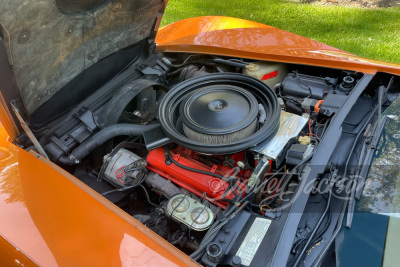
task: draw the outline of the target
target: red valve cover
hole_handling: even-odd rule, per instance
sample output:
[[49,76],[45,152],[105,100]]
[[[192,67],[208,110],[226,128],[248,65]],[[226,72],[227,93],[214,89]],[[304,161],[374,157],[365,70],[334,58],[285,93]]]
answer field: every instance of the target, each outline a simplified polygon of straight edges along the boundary
[[[199,196],[202,196],[205,192],[207,195],[207,199],[214,204],[224,208],[227,206],[227,202],[221,201],[222,197],[230,183],[217,177],[216,177],[184,169],[174,164],[167,165],[164,152],[164,148],[160,147],[149,152],[149,153],[146,159],[148,163],[148,169],[170,180],[178,185]],[[233,169],[221,164],[216,164],[211,167],[195,159],[199,157],[197,153],[190,150],[178,147],[178,148],[171,152],[171,156],[179,163],[191,168],[215,173],[223,176],[233,173]],[[244,153],[239,153],[231,156],[234,161],[242,160],[244,156]],[[245,186],[242,182],[236,181],[235,188],[240,187],[242,192],[245,192]],[[229,199],[233,199],[234,195],[231,191],[223,198]],[[251,172],[250,170],[247,172],[242,172],[242,177],[250,176]],[[238,194],[238,189],[234,190]]]

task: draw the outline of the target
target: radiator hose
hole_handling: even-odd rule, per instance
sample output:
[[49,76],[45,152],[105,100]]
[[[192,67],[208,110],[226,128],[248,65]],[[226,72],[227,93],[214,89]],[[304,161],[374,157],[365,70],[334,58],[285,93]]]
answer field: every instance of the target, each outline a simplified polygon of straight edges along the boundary
[[81,159],[88,155],[93,150],[103,144],[110,139],[119,136],[138,136],[143,134],[144,132],[159,126],[159,124],[146,125],[126,124],[114,124],[116,125],[109,126],[103,129],[94,135],[86,141],[73,150],[69,156],[63,156],[58,159],[59,162],[66,165],[71,165],[79,163]]

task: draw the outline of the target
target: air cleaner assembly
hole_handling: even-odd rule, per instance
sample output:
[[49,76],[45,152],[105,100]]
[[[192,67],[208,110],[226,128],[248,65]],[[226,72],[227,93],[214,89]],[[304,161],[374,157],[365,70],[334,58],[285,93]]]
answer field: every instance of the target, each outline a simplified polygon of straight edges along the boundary
[[[180,83],[168,92],[160,104],[159,116],[162,128],[168,137],[176,143],[190,149],[207,154],[228,154],[244,150],[274,136],[279,127],[280,107],[275,93],[264,83],[254,78],[240,74],[226,73],[216,73],[190,79]],[[260,105],[265,111],[266,119],[260,123],[258,116]]]
[[180,106],[179,114],[183,122],[183,131],[188,138],[195,141],[213,144],[232,142],[238,141],[249,136],[255,132],[257,127],[258,103],[255,97],[250,93],[240,87],[219,85],[214,85],[203,88],[196,91],[189,97],[184,100]]

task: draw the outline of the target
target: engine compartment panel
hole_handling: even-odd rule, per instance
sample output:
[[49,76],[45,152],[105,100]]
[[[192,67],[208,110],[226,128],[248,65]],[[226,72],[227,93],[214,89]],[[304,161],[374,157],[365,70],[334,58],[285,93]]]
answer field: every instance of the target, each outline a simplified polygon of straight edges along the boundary
[[[356,72],[271,62],[266,62],[201,55],[171,54],[164,55],[156,53],[144,61],[134,62],[113,79],[64,115],[51,121],[43,129],[35,128],[35,134],[51,160],[76,176],[153,231],[200,263],[209,266],[225,265],[232,266],[257,266],[272,259],[289,216],[290,204],[296,203],[297,192],[310,173],[318,168],[315,187],[327,176],[331,182],[340,172],[346,174],[350,156],[337,151],[329,165],[315,168],[310,163],[321,145],[332,145],[323,138],[329,126],[356,89],[367,103],[356,117],[362,119],[343,129],[355,131],[350,135],[355,143],[370,123],[382,102],[374,83],[370,84],[370,78]],[[332,192],[318,192],[305,201],[306,208],[322,214],[319,219],[304,212],[301,217],[313,223],[309,226],[299,225],[288,253],[287,265],[296,265],[304,259],[312,259],[305,251],[332,233],[325,229],[315,237],[311,229],[319,229],[318,220],[331,225],[333,216],[327,216],[323,209],[345,204],[339,201],[330,202]],[[250,252],[251,239],[255,242]],[[331,188],[340,186],[332,182]],[[351,155],[353,150],[347,151]]]

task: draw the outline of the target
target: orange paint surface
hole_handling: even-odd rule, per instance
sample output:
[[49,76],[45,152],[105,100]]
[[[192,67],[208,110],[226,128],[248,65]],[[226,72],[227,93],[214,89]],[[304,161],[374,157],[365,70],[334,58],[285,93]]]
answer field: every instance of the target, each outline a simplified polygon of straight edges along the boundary
[[173,23],[166,26],[159,30],[155,41],[159,50],[167,52],[180,52],[210,54],[217,55],[262,60],[328,67],[335,68],[359,71],[367,73],[374,73],[378,71],[396,74],[400,74],[400,65],[362,58],[310,39],[269,26],[258,23],[235,18],[210,16],[191,18]]
[[[4,125],[0,124],[0,263],[15,264],[53,266],[122,266],[145,265],[149,266],[198,265],[187,256],[71,175],[49,161],[34,153],[30,153],[12,144],[10,140],[16,137],[8,114],[0,107],[0,118]],[[184,52],[210,54],[299,64],[312,65],[374,73],[378,71],[400,74],[400,65],[361,58],[321,43],[259,23],[227,17],[200,17],[185,20],[168,25],[159,30],[156,41],[159,50],[169,52]]]
[[25,262],[36,263],[43,266],[133,266],[139,265],[160,266],[189,265],[194,263],[187,256],[150,230],[78,180],[47,160],[35,153],[29,153],[9,142],[10,138],[0,123],[0,257],[0,261],[5,262]]

